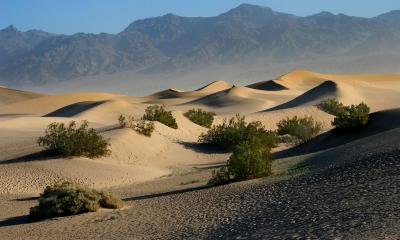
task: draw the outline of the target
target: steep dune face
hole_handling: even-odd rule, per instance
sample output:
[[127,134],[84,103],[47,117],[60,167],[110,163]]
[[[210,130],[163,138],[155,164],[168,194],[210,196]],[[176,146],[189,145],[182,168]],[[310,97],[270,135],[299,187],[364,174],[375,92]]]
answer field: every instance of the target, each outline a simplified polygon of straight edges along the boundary
[[260,82],[248,85],[246,87],[260,90],[271,91],[277,91],[288,90],[288,88],[278,83],[273,80],[267,80],[269,81]]
[[10,104],[23,101],[32,99],[44,96],[44,94],[35,93],[33,92],[23,91],[2,87],[0,85],[0,107],[4,105]]
[[26,114],[44,115],[63,107],[72,104],[80,102],[93,101],[102,101],[112,99],[119,96],[118,95],[107,93],[71,93],[69,94],[58,95],[48,96],[44,96],[24,101],[5,105],[0,107],[0,113],[5,114],[21,113]]
[[218,80],[211,83],[205,86],[200,88],[193,91],[189,91],[185,92],[180,90],[174,89],[169,89],[158,92],[153,94],[148,97],[153,98],[163,99],[182,98],[196,98],[210,94],[225,90],[231,88],[233,85],[226,82],[222,80]]

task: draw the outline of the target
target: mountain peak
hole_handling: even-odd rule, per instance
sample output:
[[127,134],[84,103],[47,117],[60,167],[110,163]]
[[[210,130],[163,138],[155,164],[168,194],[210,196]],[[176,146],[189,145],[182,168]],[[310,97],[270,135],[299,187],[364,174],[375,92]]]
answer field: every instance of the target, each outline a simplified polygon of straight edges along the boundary
[[247,4],[242,4],[237,7],[230,10],[224,14],[222,15],[247,15],[260,14],[260,13],[264,14],[266,13],[271,14],[275,11],[272,10],[272,8],[259,6],[255,5]]
[[7,27],[1,30],[1,31],[5,32],[16,33],[14,32],[19,32],[19,31],[15,26],[11,24],[12,25],[10,25]]

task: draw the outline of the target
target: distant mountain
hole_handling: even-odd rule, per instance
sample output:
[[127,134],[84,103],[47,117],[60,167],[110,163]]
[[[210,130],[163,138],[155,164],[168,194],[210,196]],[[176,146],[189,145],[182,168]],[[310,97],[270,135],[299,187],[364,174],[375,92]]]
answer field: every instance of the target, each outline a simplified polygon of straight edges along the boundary
[[372,18],[363,18],[325,12],[306,17],[301,17],[284,13],[276,12],[269,8],[245,4],[215,17],[182,17],[170,14],[164,16],[135,21],[118,34],[89,34],[79,33],[72,35],[58,35],[36,30],[22,32],[11,26],[0,31],[0,84],[10,85],[39,84],[63,81],[86,76],[130,70],[146,74],[183,72],[218,64],[226,65],[244,62],[250,63],[260,61],[271,63],[312,59],[327,56],[356,56],[372,52],[391,53],[395,50],[400,50],[400,11],[394,11]]

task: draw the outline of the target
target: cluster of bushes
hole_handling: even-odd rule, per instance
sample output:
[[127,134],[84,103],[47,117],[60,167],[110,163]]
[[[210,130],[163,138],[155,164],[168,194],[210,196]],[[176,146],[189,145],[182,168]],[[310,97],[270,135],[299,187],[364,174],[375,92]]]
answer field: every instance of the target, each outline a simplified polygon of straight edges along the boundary
[[326,99],[321,102],[318,106],[322,110],[335,116],[335,117],[332,123],[337,129],[342,130],[348,130],[357,129],[367,124],[369,120],[369,116],[370,108],[363,102],[357,105],[346,106],[334,99]]
[[228,150],[232,150],[235,146],[242,142],[249,141],[255,138],[259,140],[265,147],[270,148],[275,147],[278,142],[278,139],[275,133],[266,129],[261,122],[255,121],[248,123],[245,121],[245,117],[241,117],[239,114],[227,121],[225,118],[222,124],[214,126],[205,133],[201,134],[199,138],[199,142],[201,143],[219,146],[224,148]]
[[213,176],[209,181],[209,185],[216,185],[242,180],[266,176],[272,174],[272,164],[271,149],[277,145],[278,139],[274,132],[266,130],[264,126],[259,122],[253,122],[247,123],[244,117],[236,116],[228,121],[224,120],[222,124],[213,127],[206,133],[201,135],[199,139],[201,143],[216,145],[234,151],[227,162],[227,166],[213,172]]
[[176,120],[173,116],[171,112],[172,111],[166,111],[164,106],[154,105],[150,105],[152,106],[147,107],[145,111],[145,113],[142,118],[142,120],[153,121],[157,121],[165,125],[174,129],[177,129],[178,127]]
[[337,129],[342,130],[349,130],[361,128],[361,127],[366,125],[369,121],[369,115],[370,109],[365,103],[361,103],[357,105],[346,106],[342,108],[344,109],[338,113],[334,119],[332,123]]
[[278,135],[288,135],[298,138],[300,143],[302,143],[307,142],[317,135],[322,129],[322,123],[315,121],[312,117],[308,117],[300,118],[296,116],[292,118],[287,118],[280,121],[277,125],[278,129],[277,130]]
[[51,154],[67,157],[74,156],[85,156],[91,158],[106,156],[110,154],[109,146],[109,142],[105,139],[94,129],[88,127],[88,122],[84,121],[79,127],[74,120],[67,125],[60,123],[51,123],[45,131],[45,136],[39,137],[37,143]]
[[208,112],[204,110],[200,109],[192,109],[183,114],[185,116],[193,122],[199,125],[204,127],[209,128],[211,127],[214,120],[214,116],[217,115],[213,112]]
[[120,115],[118,119],[119,124],[121,128],[130,128],[136,131],[137,133],[150,137],[153,132],[155,128],[154,126],[154,122],[148,121],[143,120],[137,121],[134,120],[134,117],[130,116],[125,117],[124,115]]
[[63,183],[58,183],[52,186],[47,186],[44,191],[40,196],[38,205],[30,209],[30,218],[33,220],[39,220],[53,217],[73,215],[88,212],[96,212],[100,207],[114,209],[122,208],[124,204],[121,198],[109,192],[99,191],[89,188],[73,182],[61,182]]

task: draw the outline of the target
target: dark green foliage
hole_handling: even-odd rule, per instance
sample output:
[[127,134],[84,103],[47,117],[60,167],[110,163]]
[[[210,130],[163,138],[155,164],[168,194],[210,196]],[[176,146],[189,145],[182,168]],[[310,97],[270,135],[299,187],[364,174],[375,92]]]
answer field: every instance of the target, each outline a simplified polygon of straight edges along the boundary
[[314,137],[320,132],[322,128],[322,124],[321,123],[316,121],[311,117],[298,118],[296,115],[295,117],[291,118],[287,118],[280,121],[277,125],[278,129],[277,132],[279,135],[283,135],[288,134],[292,136],[296,137],[302,141],[300,142],[306,142],[310,140]]
[[213,112],[208,112],[204,110],[200,109],[192,109],[188,111],[183,115],[185,116],[193,122],[199,125],[204,127],[209,128],[211,127],[214,119],[214,116],[217,115]]
[[271,131],[265,129],[261,122],[256,121],[248,123],[246,122],[244,117],[241,117],[237,114],[236,117],[232,118],[228,121],[224,120],[222,124],[215,126],[208,130],[208,132],[199,136],[199,142],[207,144],[216,145],[222,147],[226,149],[233,149],[237,145],[242,142],[249,141],[257,138],[264,146],[268,148],[272,148],[276,146],[278,139],[275,133]]
[[94,212],[98,210],[100,206],[106,208],[112,208],[114,209],[123,207],[123,203],[121,199],[115,195],[105,192],[99,192],[97,191],[73,182],[61,182],[63,183],[58,183],[52,186],[47,186],[44,191],[40,196],[39,201],[39,205],[31,208],[30,211],[30,219],[37,220],[60,216],[65,216],[78,214],[86,212]]
[[335,116],[336,116],[341,112],[343,111],[344,105],[336,100],[336,99],[331,98],[321,101],[317,106],[318,108],[326,112]]
[[85,156],[90,158],[94,158],[108,155],[111,152],[108,148],[110,144],[93,128],[88,128],[88,122],[85,121],[78,127],[75,121],[71,121],[67,127],[64,123],[53,123],[48,126],[45,132],[45,136],[39,137],[38,144],[42,146],[52,154],[66,157],[73,156]]
[[357,129],[367,124],[369,120],[369,115],[370,109],[365,103],[361,103],[357,105],[346,106],[342,108],[344,109],[335,117],[333,122],[332,123],[337,129],[342,130],[346,130]]
[[155,128],[154,126],[154,122],[150,121],[140,120],[141,121],[136,121],[135,122],[134,117],[130,116],[126,117],[124,115],[120,115],[118,119],[120,127],[123,128],[130,128],[136,131],[137,133],[150,137]]
[[216,185],[225,184],[230,182],[262,177],[268,176],[272,174],[272,159],[271,155],[270,148],[266,147],[259,139],[256,138],[252,140],[239,143],[234,149],[232,154],[229,159],[226,167],[224,167],[213,173],[213,175],[209,182],[210,185]]
[[258,139],[253,139],[255,140],[243,142],[235,147],[233,153],[230,157],[228,161],[228,171],[235,180],[241,180],[245,179],[262,177],[267,176],[272,174],[272,159],[270,151],[270,148],[264,146]]
[[175,119],[172,114],[171,111],[166,111],[164,106],[154,105],[150,105],[152,106],[147,107],[145,111],[145,113],[142,118],[144,120],[153,121],[157,121],[161,123],[174,129],[178,129],[178,126]]

